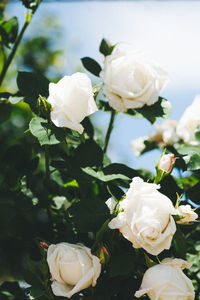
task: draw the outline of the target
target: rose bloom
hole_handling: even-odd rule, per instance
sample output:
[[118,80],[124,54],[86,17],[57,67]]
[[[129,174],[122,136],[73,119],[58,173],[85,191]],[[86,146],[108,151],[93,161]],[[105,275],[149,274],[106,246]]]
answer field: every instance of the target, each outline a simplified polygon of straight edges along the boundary
[[145,143],[144,143],[147,139],[148,141],[148,136],[143,136],[131,141],[131,148],[133,152],[136,156],[140,156],[142,152],[143,152],[145,148]]
[[192,222],[194,221],[198,218],[198,214],[193,211],[195,210],[192,210],[190,205],[180,205],[176,210],[178,215],[184,217],[180,219],[181,220],[175,221],[179,224],[189,224],[187,223]]
[[187,107],[180,120],[177,127],[177,132],[178,136],[184,140],[184,142],[189,144],[196,145],[198,144],[198,142],[195,138],[195,130],[198,125],[200,125],[200,113],[199,115],[200,107],[200,95],[197,95],[191,105]]
[[194,300],[195,296],[194,289],[192,282],[183,272],[182,269],[191,267],[191,263],[189,263],[181,259],[175,259],[165,258],[161,263],[150,268],[146,271],[143,278],[141,288],[134,294],[138,298],[145,294],[147,294],[151,300]]
[[177,134],[176,135],[176,130],[177,122],[173,120],[167,120],[161,123],[155,123],[155,126],[154,124],[156,131],[152,132],[147,136],[140,137],[136,139],[131,141],[131,148],[134,154],[137,156],[141,155],[141,154],[145,149],[145,141],[151,142],[153,143],[157,143],[159,147],[164,147],[168,145],[173,145],[173,144],[178,142],[179,138]]
[[149,139],[156,142],[162,146],[171,145],[177,142],[178,142],[179,138],[176,133],[177,121],[173,120],[167,120],[161,123],[155,123],[155,126],[156,130],[154,133],[150,134]]
[[135,52],[123,53],[125,52],[115,51],[112,55],[106,56],[103,71],[99,74],[104,83],[103,92],[107,98],[111,107],[116,110],[121,112],[125,112],[129,109],[134,109],[143,107],[145,105],[151,105],[158,101],[159,94],[169,81],[167,72],[162,69],[156,64],[147,60],[141,53]]
[[120,209],[122,210],[109,224],[110,229],[119,229],[123,236],[131,242],[134,248],[144,248],[149,253],[153,255],[157,255],[165,249],[169,249],[170,247],[173,236],[176,230],[176,226],[172,214],[176,214],[175,209],[170,199],[158,191],[159,185],[144,182],[140,177],[134,177],[125,198],[120,203]]
[[159,169],[164,172],[167,173],[171,172],[172,169],[174,164],[175,156],[174,154],[166,154],[162,155],[158,163],[158,169]]
[[98,257],[91,254],[91,250],[83,245],[76,244],[62,243],[57,244],[49,246],[47,254],[47,260],[52,278],[53,283],[51,285],[53,293],[57,296],[61,296],[65,297],[70,298],[76,293],[84,289],[89,287],[90,285],[95,286],[101,271],[101,265]]
[[51,83],[49,85],[49,96],[47,100],[52,105],[51,118],[52,122],[58,127],[66,127],[77,131],[81,134],[84,129],[80,122],[87,116],[97,111],[98,110],[93,97],[92,86],[91,81],[86,74],[77,72],[70,76],[64,76],[57,84]]

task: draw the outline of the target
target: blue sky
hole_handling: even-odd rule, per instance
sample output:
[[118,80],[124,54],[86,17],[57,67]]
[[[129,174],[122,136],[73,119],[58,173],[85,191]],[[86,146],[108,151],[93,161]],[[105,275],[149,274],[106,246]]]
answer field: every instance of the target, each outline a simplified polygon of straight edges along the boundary
[[[99,43],[103,37],[107,38],[113,43],[121,42],[122,43],[131,44],[134,49],[142,50],[148,57],[157,62],[168,71],[171,81],[161,95],[169,100],[173,106],[173,112],[171,119],[179,119],[185,109],[192,101],[196,94],[200,93],[200,1],[100,1],[78,2],[61,2],[43,3],[34,17],[32,23],[32,28],[40,28],[37,22],[42,15],[51,15],[57,17],[62,27],[64,39],[63,46],[66,50],[67,63],[66,66],[66,74],[70,74],[79,65],[81,56],[91,56],[103,64],[103,58],[98,52]],[[130,147],[130,140],[144,135],[153,130],[152,126],[145,120],[134,119],[125,115],[118,114],[115,123],[115,127],[111,137],[111,141],[108,153],[112,160],[118,162],[124,162],[135,168],[144,167],[153,170],[155,163],[159,156],[159,152],[156,151],[146,154],[140,158],[136,158],[132,153]],[[20,3],[9,3],[8,15],[16,14],[22,19],[24,15],[24,9]],[[108,114],[97,113],[93,118],[95,124],[105,129],[105,125],[109,118]],[[29,34],[31,30],[29,28],[26,34]]]

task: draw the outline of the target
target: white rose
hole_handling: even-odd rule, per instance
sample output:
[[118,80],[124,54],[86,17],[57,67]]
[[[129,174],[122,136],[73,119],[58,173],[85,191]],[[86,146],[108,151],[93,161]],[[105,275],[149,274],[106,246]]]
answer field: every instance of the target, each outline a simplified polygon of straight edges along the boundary
[[135,52],[123,53],[125,52],[115,51],[112,55],[106,56],[103,71],[99,74],[104,84],[103,91],[108,100],[111,107],[118,111],[125,112],[129,109],[141,108],[145,105],[151,105],[158,101],[159,94],[169,81],[167,73],[156,64],[147,60],[141,53]]
[[198,218],[198,214],[193,211],[195,210],[192,210],[190,205],[181,205],[175,210],[177,211],[177,215],[184,217],[180,219],[181,220],[175,221],[179,224],[189,224],[187,223],[192,222],[194,221]]
[[81,134],[84,129],[80,122],[87,116],[93,113],[98,110],[94,100],[93,95],[91,81],[86,74],[77,72],[70,76],[64,76],[57,84],[51,83],[49,85],[49,96],[47,100],[52,105],[51,118],[52,122],[58,127],[66,127],[77,131]]
[[125,238],[131,242],[135,248],[143,248],[152,255],[157,255],[165,249],[169,249],[171,244],[172,239],[176,229],[175,221],[171,215],[176,213],[172,203],[169,198],[157,191],[159,189],[159,185],[144,182],[140,177],[134,177],[125,198],[120,203],[120,209],[122,210],[109,224],[109,226],[112,230],[118,228]]
[[143,278],[141,288],[134,294],[138,298],[145,294],[147,294],[151,300],[187,300],[194,300],[195,297],[194,288],[190,279],[183,273],[182,269],[191,267],[191,264],[181,259],[170,259],[166,258],[161,263],[150,268],[146,271]]
[[144,143],[147,139],[148,141],[148,136],[143,136],[131,141],[131,148],[134,154],[137,156],[141,155],[142,152],[145,148],[145,143]]
[[157,142],[163,145],[169,145],[178,142],[179,138],[176,132],[177,122],[178,121],[172,120],[167,120],[160,124],[159,123],[155,123],[156,132],[152,134],[153,135],[149,137],[154,141]]
[[91,250],[83,245],[78,245],[66,243],[61,243],[49,246],[47,254],[47,260],[52,278],[53,282],[52,285],[52,289],[53,293],[57,296],[61,296],[69,298],[73,295],[81,290],[87,288],[91,285],[94,286],[96,285],[96,281],[100,274],[101,270],[101,265],[98,257],[91,254]]
[[175,156],[174,154],[166,154],[162,155],[158,163],[158,169],[159,169],[164,172],[168,173],[171,172],[172,169],[174,164]]
[[187,107],[180,120],[177,127],[177,133],[179,137],[183,139],[185,143],[196,145],[198,144],[198,143],[195,138],[195,131],[196,127],[200,124],[200,112],[199,114],[200,108],[200,95],[196,96],[193,102],[190,106]]

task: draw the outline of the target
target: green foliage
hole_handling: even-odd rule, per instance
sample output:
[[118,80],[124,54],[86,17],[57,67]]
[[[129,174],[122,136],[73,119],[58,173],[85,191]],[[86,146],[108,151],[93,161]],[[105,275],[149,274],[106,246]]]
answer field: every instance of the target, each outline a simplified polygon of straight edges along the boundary
[[168,119],[170,116],[172,112],[172,107],[170,103],[170,102],[163,98],[159,97],[159,100],[154,104],[150,106],[145,105],[144,107],[138,109],[128,110],[128,114],[129,114],[135,117],[139,118],[143,117],[150,121],[153,124],[156,120],[156,118],[163,118]]
[[65,134],[63,130],[59,128],[58,128],[52,124],[49,124],[48,120],[38,117],[34,117],[31,121],[29,125],[30,130],[33,135],[37,138],[41,146],[46,145],[53,145],[58,144],[65,139]]
[[99,75],[101,71],[102,70],[100,65],[93,59],[89,57],[83,57],[81,60],[83,65],[85,68],[87,70],[93,74],[94,75],[98,77],[99,77]]
[[[50,274],[46,258],[47,252],[38,245],[40,241],[53,245],[61,242],[82,243],[91,248],[92,253],[100,258],[102,265],[102,271],[95,287],[90,287],[74,295],[71,299],[80,300],[120,300],[135,299],[134,293],[140,286],[143,275],[147,268],[155,264],[157,259],[141,249],[133,249],[132,244],[117,230],[110,230],[108,223],[118,213],[120,202],[124,197],[132,179],[138,176],[149,182],[154,182],[156,176],[147,169],[135,169],[120,163],[112,163],[106,153],[104,141],[99,141],[98,131],[87,116],[82,122],[85,132],[81,135],[70,129],[57,127],[52,123],[50,113],[51,107],[47,100],[49,93],[49,81],[43,74],[48,73],[48,67],[59,52],[52,50],[48,56],[49,41],[48,37],[35,37],[26,43],[22,53],[23,57],[21,63],[35,72],[19,72],[17,78],[18,92],[14,94],[2,86],[0,97],[0,142],[1,146],[0,157],[0,279],[0,300],[23,300],[32,298],[40,300],[65,299],[53,295],[51,288]],[[178,157],[175,167],[177,167],[181,176],[166,176],[160,183],[160,192],[168,196],[175,206],[177,195],[183,194],[184,200],[190,200],[199,206],[200,153],[199,146],[189,146],[180,142],[167,148]],[[186,258],[194,263],[188,273],[195,284],[197,299],[200,299],[200,289],[198,284],[200,276],[200,267],[199,256],[200,246],[198,241],[200,229],[197,223],[186,225],[178,225],[171,248],[159,254],[159,259],[170,257]],[[126,114],[147,119],[153,124],[157,118],[168,118],[171,112],[171,107],[166,99],[160,97],[153,106],[145,106],[141,109],[129,110]],[[7,47],[15,43],[18,33],[18,22],[16,16],[7,21],[0,14],[0,31],[2,44]],[[84,67],[98,77],[102,69],[96,61],[85,56],[82,60]],[[105,56],[110,55],[115,48],[103,38],[99,50]],[[36,10],[40,0],[21,0],[27,9]],[[116,209],[111,215],[105,201],[112,196],[116,202]],[[105,100],[97,100],[99,107],[102,111],[114,111]],[[158,143],[146,141],[143,153],[158,148]],[[23,100],[14,105],[9,102],[9,96],[18,96]],[[106,139],[109,140],[113,125],[111,121]],[[197,127],[195,135],[198,142],[200,128]],[[182,177],[182,170],[190,170],[187,174]]]
[[199,146],[185,145],[179,145],[176,149],[178,153],[182,155],[187,167],[187,170],[199,170],[200,168],[200,151]]
[[9,21],[0,20],[0,36],[2,41],[5,46],[9,48],[9,45],[15,42],[16,38],[17,38],[18,30],[18,21],[17,17],[12,17]]

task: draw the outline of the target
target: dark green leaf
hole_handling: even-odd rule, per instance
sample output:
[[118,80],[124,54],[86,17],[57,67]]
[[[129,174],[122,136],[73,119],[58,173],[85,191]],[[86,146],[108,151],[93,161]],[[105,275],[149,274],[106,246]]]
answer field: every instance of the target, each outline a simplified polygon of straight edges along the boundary
[[135,263],[136,257],[133,251],[130,253],[122,253],[118,255],[115,255],[111,256],[109,268],[108,273],[110,278],[111,277],[120,276],[129,274],[135,272]]
[[186,193],[187,198],[191,200],[196,204],[200,204],[200,183],[195,184],[193,187],[192,187],[187,190]]
[[139,109],[130,110],[129,109],[127,113],[135,117],[139,117],[139,118],[143,117],[150,121],[153,124],[155,122],[156,118],[165,118],[165,119],[169,118],[172,112],[172,107],[170,102],[163,98],[159,97],[159,100],[154,104],[150,106],[145,105],[145,106]]
[[0,102],[0,123],[2,123],[6,121],[10,118],[11,110],[11,104],[9,103],[4,102]]
[[81,123],[82,124],[84,128],[84,132],[86,132],[90,138],[93,138],[94,133],[94,129],[92,124],[89,118],[90,117],[86,117]]
[[85,167],[88,166],[99,166],[102,164],[103,156],[103,152],[101,148],[94,140],[90,139],[85,142],[86,143],[81,144],[76,148],[75,153],[75,157],[74,161],[77,166]]
[[186,254],[187,250],[186,240],[185,237],[182,232],[178,227],[177,229],[173,239],[174,246],[177,253],[178,257],[185,259]]
[[37,6],[39,2],[39,0],[21,0],[24,6],[29,9],[35,9]]
[[123,164],[117,163],[112,163],[104,168],[103,171],[105,175],[112,174],[120,174],[124,175],[129,178],[131,179],[136,176],[139,176],[139,173],[135,170]]
[[55,127],[53,124],[50,125],[47,120],[44,119],[39,117],[34,117],[30,122],[29,127],[31,132],[38,140],[41,146],[44,145],[54,145],[59,143],[65,139],[65,135],[64,131],[60,128]]
[[77,203],[74,203],[69,209],[70,215],[72,216],[72,220],[77,230],[81,232],[85,232],[92,231],[96,232],[109,217],[110,215],[108,209],[103,201],[101,201],[97,199],[91,198],[93,199],[84,199],[84,201],[81,201]]
[[3,41],[3,43],[7,46],[9,46],[10,43],[14,43],[16,39],[18,32],[18,21],[17,17],[14,17],[10,19],[10,20],[2,22],[0,25],[0,35]]
[[124,195],[124,191],[122,190],[116,185],[110,182],[107,186],[109,194],[113,197],[117,199],[118,201],[121,200]]
[[49,80],[44,77],[43,75],[32,72],[19,72],[18,75],[17,80],[17,84],[20,91],[22,95],[26,97],[30,97],[37,98],[39,95],[40,94],[41,96],[48,97],[49,91]]
[[85,68],[90,72],[96,76],[99,77],[99,75],[102,69],[100,65],[93,59],[89,57],[85,57],[81,58],[82,63]]

